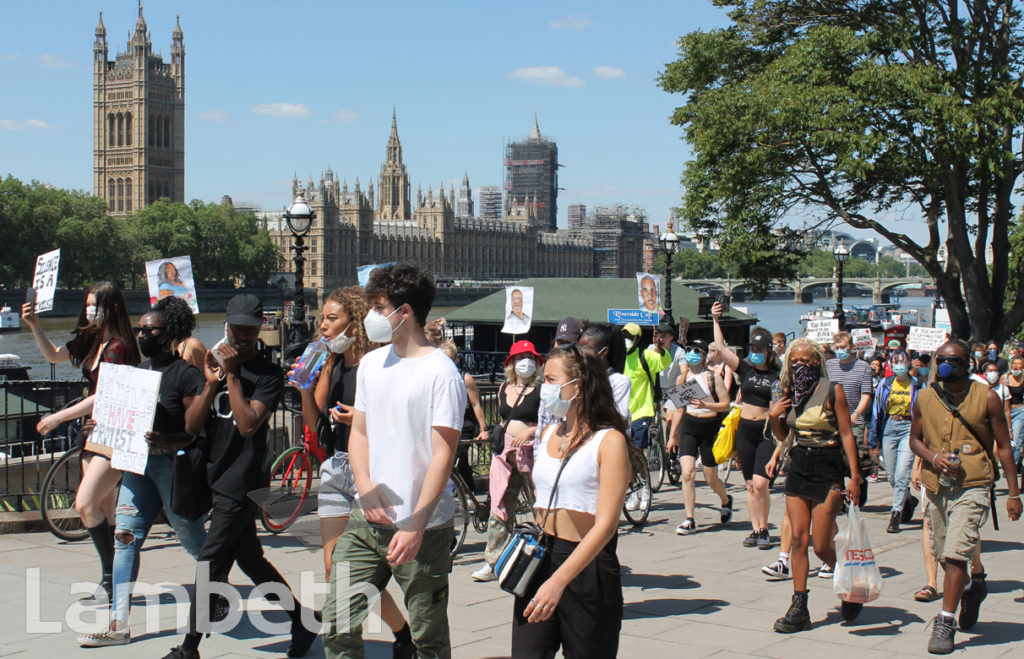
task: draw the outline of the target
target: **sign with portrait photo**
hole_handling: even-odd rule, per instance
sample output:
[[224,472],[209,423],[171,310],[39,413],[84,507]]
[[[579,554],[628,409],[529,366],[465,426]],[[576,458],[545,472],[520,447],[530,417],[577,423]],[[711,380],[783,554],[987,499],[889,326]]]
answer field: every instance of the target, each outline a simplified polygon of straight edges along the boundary
[[529,331],[532,321],[533,310],[534,290],[532,286],[524,286],[512,285],[506,287],[505,319],[501,332],[508,334],[523,334]]
[[166,297],[178,297],[188,303],[194,314],[198,314],[199,310],[190,256],[175,257],[150,261],[145,263],[151,305],[156,303],[160,299]]
[[660,289],[661,281],[661,276],[656,274],[636,272],[637,283],[638,303],[640,309],[645,311],[658,313],[662,311],[661,304],[661,293]]

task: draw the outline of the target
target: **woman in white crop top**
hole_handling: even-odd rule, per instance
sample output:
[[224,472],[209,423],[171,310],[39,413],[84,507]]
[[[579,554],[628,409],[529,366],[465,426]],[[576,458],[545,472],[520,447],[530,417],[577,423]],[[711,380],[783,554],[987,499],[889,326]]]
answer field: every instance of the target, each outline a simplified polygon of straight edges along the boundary
[[[537,522],[543,529],[547,552],[525,596],[515,600],[511,655],[515,657],[553,657],[560,647],[565,656],[616,657],[622,614],[621,572],[615,551],[617,526],[630,473],[625,421],[616,409],[606,367],[591,349],[573,344],[552,350],[545,365],[541,401],[551,415],[565,420],[544,429],[535,448],[534,479],[536,488]],[[559,478],[558,472],[563,460],[565,465]]]

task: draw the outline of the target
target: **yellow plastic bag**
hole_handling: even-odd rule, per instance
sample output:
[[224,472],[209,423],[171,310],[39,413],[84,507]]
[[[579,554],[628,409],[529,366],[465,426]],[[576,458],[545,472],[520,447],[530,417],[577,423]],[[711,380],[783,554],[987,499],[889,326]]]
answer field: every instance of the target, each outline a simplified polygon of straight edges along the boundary
[[713,448],[713,453],[716,463],[722,464],[731,459],[735,449],[735,437],[739,423],[740,417],[740,407],[737,406],[732,409],[723,421],[721,427],[718,432]]

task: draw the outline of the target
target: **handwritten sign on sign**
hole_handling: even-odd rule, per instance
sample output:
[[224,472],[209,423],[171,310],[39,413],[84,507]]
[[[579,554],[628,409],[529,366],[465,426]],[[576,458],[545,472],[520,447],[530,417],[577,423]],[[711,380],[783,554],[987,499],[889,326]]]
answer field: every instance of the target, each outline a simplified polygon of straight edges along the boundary
[[37,291],[36,313],[52,310],[57,282],[60,257],[60,248],[41,255],[37,258],[32,287]]
[[907,345],[908,349],[924,352],[933,352],[949,339],[946,330],[939,328],[931,328],[916,326],[909,327],[909,333],[907,339]]
[[811,320],[807,322],[806,334],[808,338],[820,344],[831,344],[835,335],[839,330],[839,323],[838,319],[819,319],[817,320]]
[[148,454],[148,445],[145,438],[146,431],[151,430],[159,396],[159,390],[162,373],[155,371],[108,363],[101,363],[92,418],[97,423],[87,442],[85,449],[111,457],[111,467],[144,475]]
[[851,330],[851,333],[856,350],[863,351],[872,350],[874,347],[874,339],[870,329],[866,328],[858,328]]
[[695,379],[687,381],[681,385],[677,385],[670,388],[665,392],[676,408],[683,408],[687,406],[690,400],[701,400],[707,398],[711,394],[700,379]]

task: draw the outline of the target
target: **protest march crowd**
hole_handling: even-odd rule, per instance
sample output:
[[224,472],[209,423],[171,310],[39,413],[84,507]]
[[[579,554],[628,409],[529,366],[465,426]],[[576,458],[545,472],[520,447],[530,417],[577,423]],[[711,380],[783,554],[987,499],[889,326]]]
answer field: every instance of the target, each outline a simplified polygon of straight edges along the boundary
[[[162,296],[133,326],[120,289],[106,281],[90,287],[70,342],[54,342],[41,330],[32,301],[21,312],[45,360],[79,366],[89,383],[89,397],[38,422],[43,435],[75,417],[94,417],[83,426],[83,475],[75,504],[100,558],[100,587],[86,601],[110,610],[108,625],[78,639],[83,648],[130,644],[129,609],[147,535],[163,509],[182,547],[211,582],[226,582],[235,562],[255,585],[268,584],[291,619],[290,657],[304,656],[320,633],[328,657],[364,657],[362,630],[374,594],[380,595],[380,615],[394,633],[393,657],[451,657],[447,597],[454,535],[450,474],[466,468],[466,446],[477,442],[491,447],[486,551],[472,578],[511,593],[512,657],[617,657],[624,608],[616,536],[622,508],[639,505],[627,492],[633,455],[655,442],[654,429],[665,427],[668,452],[680,465],[684,513],[675,532],[686,536],[700,531],[694,516],[699,473],[716,499],[723,527],[731,521],[736,504],[720,478],[719,467],[736,460],[745,482],[751,528],[736,548],[779,549],[761,570],[770,580],[793,580],[789,609],[781,599],[774,631],[787,635],[810,629],[808,578],[834,578],[844,620],[852,620],[880,593],[881,575],[864,537],[860,511],[871,484],[884,477],[893,487],[888,533],[899,533],[921,506],[924,584],[914,599],[939,602],[926,648],[937,655],[954,651],[956,630],[974,627],[987,592],[980,530],[996,512],[995,485],[1005,478],[1007,516],[1014,521],[1022,514],[1018,473],[1024,441],[1024,347],[947,340],[930,352],[910,350],[901,338],[864,351],[842,330],[823,343],[754,327],[745,346],[728,346],[720,324],[721,304],[712,307],[714,341],[688,337],[685,327],[664,315],[650,334],[635,323],[619,326],[565,318],[550,347],[516,340],[505,359],[505,380],[496,393],[500,419],[485,419],[475,379],[460,370],[458,350],[427,320],[437,291],[430,273],[411,262],[374,269],[366,286],[334,290],[323,303],[318,350],[326,356],[315,373],[301,360],[284,369],[258,351],[263,306],[255,296],[238,294],[227,304],[224,339],[208,350],[193,336],[193,309],[177,296]],[[257,532],[258,496],[268,486],[268,427],[286,386],[298,387],[304,425],[326,452],[317,498],[329,592],[321,612],[298,600],[264,552]],[[102,387],[110,367],[120,365],[159,373],[159,395],[147,433],[144,469],[122,471],[103,437]],[[200,640],[229,611],[224,597],[201,591],[191,601],[188,631],[166,658],[199,658]],[[533,519],[523,519],[514,496],[526,480],[534,494]],[[785,510],[771,511],[770,488],[783,479]],[[384,589],[393,576],[404,594],[405,613]],[[330,576],[345,564],[348,585]],[[768,529],[773,513],[781,533],[774,539]],[[837,537],[839,515],[850,517]]]

